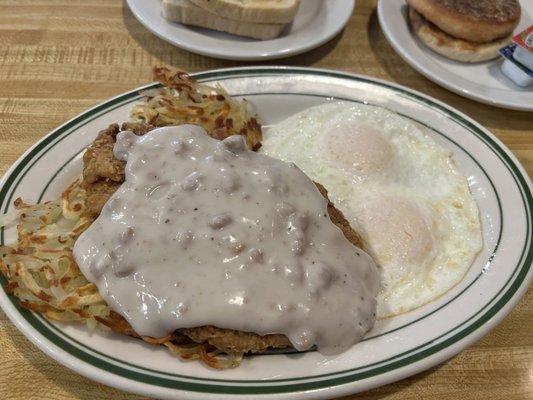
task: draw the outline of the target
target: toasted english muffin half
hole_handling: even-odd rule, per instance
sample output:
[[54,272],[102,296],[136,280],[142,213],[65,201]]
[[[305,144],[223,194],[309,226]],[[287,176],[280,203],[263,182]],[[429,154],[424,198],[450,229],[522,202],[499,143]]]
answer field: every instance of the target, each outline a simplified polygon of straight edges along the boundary
[[427,20],[434,24],[448,35],[471,42],[482,43],[491,42],[501,38],[505,38],[511,34],[518,24],[521,16],[521,9],[518,0],[406,0],[409,6],[418,12]]
[[498,50],[506,45],[511,41],[512,35],[486,43],[477,43],[457,38],[446,33],[435,25],[427,20],[413,8],[409,7],[408,18],[412,30],[422,42],[434,51],[450,59],[458,61],[471,63],[487,61],[498,57]]

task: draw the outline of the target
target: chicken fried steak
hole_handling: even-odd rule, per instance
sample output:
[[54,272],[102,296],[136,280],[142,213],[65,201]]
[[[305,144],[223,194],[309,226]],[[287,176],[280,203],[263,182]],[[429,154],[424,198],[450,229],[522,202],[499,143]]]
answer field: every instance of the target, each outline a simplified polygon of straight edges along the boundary
[[[117,124],[113,124],[100,132],[95,140],[88,148],[83,158],[84,165],[82,187],[86,192],[86,209],[87,217],[95,219],[108,199],[118,188],[125,179],[124,168],[126,163],[115,158],[113,154],[113,147],[116,141],[117,134],[122,130],[127,130],[139,135],[143,135],[156,127],[142,123],[124,123],[120,129]],[[258,353],[263,352],[269,348],[286,348],[291,346],[290,342],[284,335],[276,334],[262,336],[251,332],[244,332],[210,326],[202,326],[193,328],[181,329],[175,333],[183,335],[198,343],[208,343],[220,350],[242,353]],[[341,229],[345,237],[353,244],[360,248],[364,248],[360,237],[351,227],[340,211],[329,201],[326,190],[322,185],[315,183],[320,192],[328,201],[327,209],[332,222]]]

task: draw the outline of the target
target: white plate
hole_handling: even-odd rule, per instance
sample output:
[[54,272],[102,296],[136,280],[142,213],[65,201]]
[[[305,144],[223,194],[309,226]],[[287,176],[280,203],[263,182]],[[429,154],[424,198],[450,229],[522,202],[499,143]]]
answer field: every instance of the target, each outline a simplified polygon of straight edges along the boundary
[[[434,52],[418,40],[416,36],[411,33],[406,18],[406,3],[402,0],[379,0],[378,7],[378,16],[381,27],[388,41],[403,59],[419,72],[436,83],[462,96],[478,101],[495,106],[519,110],[533,111],[533,87],[525,88],[519,87],[501,73],[500,67],[503,59],[473,64],[463,63],[450,60]],[[533,24],[533,1],[521,1],[522,11],[522,16],[519,26],[514,32],[518,32]]]
[[159,0],[127,0],[129,7],[138,20],[148,29],[160,38],[188,51],[217,58],[236,60],[265,60],[282,58],[302,53],[317,47],[334,37],[347,23],[354,9],[355,0],[303,0],[293,23],[286,27],[281,36],[275,39],[264,41],[246,38],[206,29],[170,22],[163,18]]
[[[0,304],[8,316],[27,337],[54,359],[85,376],[121,389],[160,398],[208,399],[257,398],[258,393],[272,399],[329,398],[365,390],[403,378],[433,366],[451,357],[487,333],[508,313],[525,292],[532,274],[532,212],[531,181],[513,155],[489,132],[463,114],[429,97],[400,86],[370,78],[329,71],[299,68],[259,67],[221,70],[196,74],[201,82],[221,82],[234,96],[243,96],[255,105],[265,124],[275,123],[308,107],[336,99],[373,104],[388,108],[428,127],[430,135],[454,153],[454,159],[469,178],[472,192],[479,205],[483,228],[484,248],[462,282],[438,300],[412,312],[377,323],[366,339],[343,354],[325,357],[316,352],[288,355],[263,355],[247,357],[239,368],[222,371],[211,370],[196,362],[184,362],[163,348],[148,345],[138,340],[100,332],[90,333],[81,326],[51,323],[40,316],[21,309],[16,299],[0,290]],[[20,195],[29,202],[55,198],[81,170],[81,152],[94,138],[97,132],[111,123],[125,121],[133,104],[140,99],[135,90],[114,98],[80,115],[52,132],[27,151],[4,176],[0,190],[0,212],[10,211],[14,199]],[[9,241],[15,238],[12,227],[0,239]]]

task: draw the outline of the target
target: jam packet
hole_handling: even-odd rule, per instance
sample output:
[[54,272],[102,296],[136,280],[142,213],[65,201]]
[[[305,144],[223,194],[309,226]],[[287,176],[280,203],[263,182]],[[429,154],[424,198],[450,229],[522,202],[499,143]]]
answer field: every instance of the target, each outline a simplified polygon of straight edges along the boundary
[[500,53],[505,59],[501,67],[503,73],[519,86],[525,87],[533,84],[533,25],[513,37],[513,42],[509,45],[500,49]]

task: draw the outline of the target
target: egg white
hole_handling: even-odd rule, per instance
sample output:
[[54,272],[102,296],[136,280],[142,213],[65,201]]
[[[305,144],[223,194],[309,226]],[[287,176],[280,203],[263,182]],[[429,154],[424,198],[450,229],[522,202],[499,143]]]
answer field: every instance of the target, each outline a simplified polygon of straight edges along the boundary
[[307,109],[268,129],[264,136],[260,151],[271,156],[295,163],[312,179],[325,185],[331,199],[365,240],[367,250],[374,258],[382,271],[382,288],[378,297],[378,317],[382,318],[410,311],[439,297],[461,281],[482,246],[481,230],[477,206],[469,190],[466,177],[457,169],[450,151],[436,144],[419,125],[399,115],[382,108],[354,103],[333,102]]

